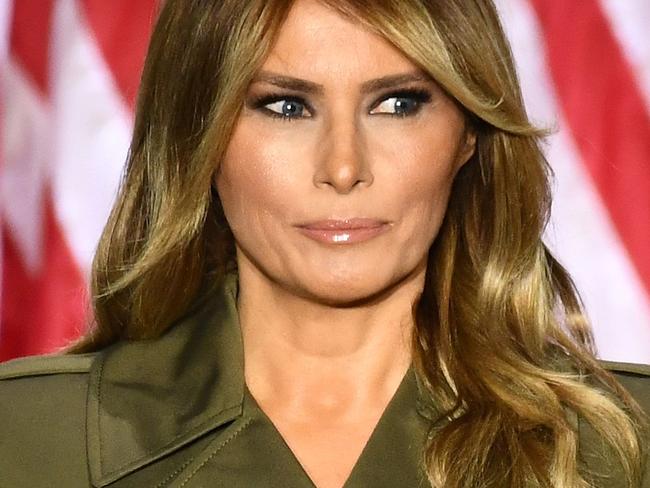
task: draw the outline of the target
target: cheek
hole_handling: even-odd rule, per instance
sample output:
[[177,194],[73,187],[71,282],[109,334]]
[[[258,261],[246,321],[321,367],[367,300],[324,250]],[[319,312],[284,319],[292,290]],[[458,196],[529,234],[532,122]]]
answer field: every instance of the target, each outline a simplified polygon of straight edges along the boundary
[[287,193],[295,186],[298,175],[293,169],[292,161],[288,159],[286,149],[278,143],[276,138],[265,136],[262,130],[257,130],[254,124],[244,118],[234,132],[216,177],[216,184],[225,212],[233,231],[244,226],[263,225],[264,220],[283,209]]
[[383,180],[391,184],[383,190],[388,194],[393,195],[395,201],[399,200],[404,211],[412,218],[440,220],[445,211],[450,191],[458,168],[459,132],[448,127],[447,130],[433,130],[428,126],[421,129],[415,129],[409,133],[403,133],[401,139],[393,138],[400,141],[399,149],[394,146],[384,152],[386,160],[382,166],[391,168],[391,174]]
[[418,242],[428,246],[436,236],[446,211],[450,191],[453,180],[453,172],[447,171],[433,171],[424,174],[420,171],[412,173],[412,179],[407,180],[401,194],[403,213],[403,222],[407,230],[405,235],[410,236],[408,240],[412,243]]
[[415,186],[422,198],[433,203],[435,207],[445,206],[456,172],[457,167],[456,160],[456,146],[447,143],[431,147],[423,147],[419,155],[419,161],[423,164],[419,165],[420,170],[416,176],[420,184]]

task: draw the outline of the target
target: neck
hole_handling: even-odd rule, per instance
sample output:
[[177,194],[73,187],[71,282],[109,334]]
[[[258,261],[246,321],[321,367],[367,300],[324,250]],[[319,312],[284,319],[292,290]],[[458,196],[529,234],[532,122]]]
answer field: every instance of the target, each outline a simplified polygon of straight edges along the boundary
[[243,338],[246,385],[259,402],[284,401],[297,409],[317,411],[326,408],[348,410],[362,404],[383,402],[393,394],[411,363],[411,337],[414,325],[412,307],[422,289],[425,269],[407,278],[376,299],[358,306],[338,307],[328,305],[300,296],[265,276],[252,266],[240,265],[239,272],[240,291],[238,301],[239,315]]

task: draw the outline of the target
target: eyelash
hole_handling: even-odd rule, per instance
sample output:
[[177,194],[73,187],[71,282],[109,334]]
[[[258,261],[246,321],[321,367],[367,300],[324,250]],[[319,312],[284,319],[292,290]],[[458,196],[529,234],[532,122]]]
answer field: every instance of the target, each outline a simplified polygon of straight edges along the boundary
[[[289,95],[285,95],[278,93],[265,94],[254,98],[252,102],[252,107],[274,118],[280,119],[283,121],[293,121],[308,118],[300,116],[294,117],[284,115],[265,108],[266,105],[280,101],[295,102],[303,106],[308,110],[313,112],[310,106],[302,97]],[[431,93],[423,89],[406,89],[389,93],[381,97],[373,106],[374,109],[384,101],[391,98],[402,98],[411,99],[416,102],[415,108],[409,113],[382,113],[377,115],[384,115],[392,117],[403,118],[416,115],[420,110],[423,104],[431,101]]]

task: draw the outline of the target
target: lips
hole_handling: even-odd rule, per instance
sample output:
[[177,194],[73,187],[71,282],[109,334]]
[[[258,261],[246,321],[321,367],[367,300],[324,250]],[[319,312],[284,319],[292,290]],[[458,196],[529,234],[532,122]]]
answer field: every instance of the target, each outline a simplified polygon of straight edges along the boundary
[[318,242],[337,245],[347,245],[367,241],[384,233],[390,229],[390,222],[369,218],[352,218],[348,219],[330,219],[314,221],[296,226],[300,232],[307,237]]
[[299,225],[297,226],[301,228],[316,230],[343,230],[366,229],[380,227],[388,222],[369,218],[351,218],[349,219],[333,219],[321,220]]

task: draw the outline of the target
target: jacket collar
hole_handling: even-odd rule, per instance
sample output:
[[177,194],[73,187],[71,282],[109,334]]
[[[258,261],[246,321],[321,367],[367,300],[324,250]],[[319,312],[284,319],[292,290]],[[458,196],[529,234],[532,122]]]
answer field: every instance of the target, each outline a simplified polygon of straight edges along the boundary
[[236,309],[237,274],[229,273],[217,293],[192,314],[173,326],[162,337],[152,340],[117,343],[100,353],[91,368],[88,398],[87,441],[90,474],[93,485],[104,486],[168,454],[209,431],[241,415],[244,391],[243,347]]
[[[193,312],[157,339],[142,341],[120,342],[102,351],[94,362],[90,372],[88,396],[87,445],[91,481],[93,485],[103,487],[169,454],[210,431],[242,415],[245,389],[243,345],[237,311],[238,277],[236,273],[228,273],[218,291]],[[431,419],[431,403],[425,400],[424,387],[416,374],[418,395],[417,408],[421,416]]]

